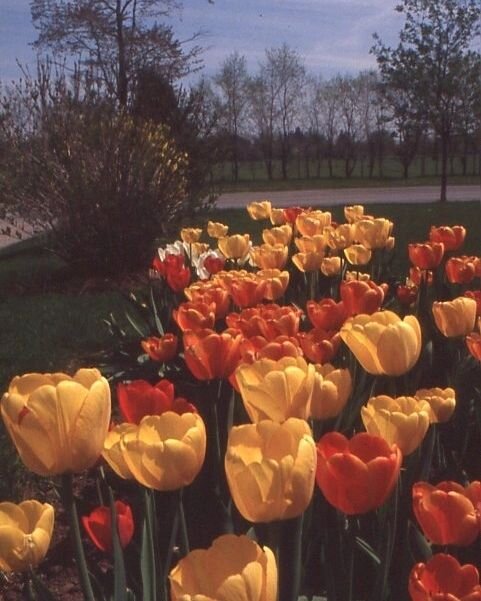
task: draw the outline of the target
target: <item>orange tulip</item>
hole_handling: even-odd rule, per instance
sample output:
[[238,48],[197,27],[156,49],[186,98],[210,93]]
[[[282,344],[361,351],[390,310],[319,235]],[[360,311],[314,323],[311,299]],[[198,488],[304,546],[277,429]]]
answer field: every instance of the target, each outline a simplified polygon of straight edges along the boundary
[[214,304],[208,304],[197,300],[195,301],[181,303],[178,308],[173,310],[172,314],[179,327],[183,331],[209,328],[213,328],[216,317]]
[[268,340],[262,336],[255,336],[242,340],[240,350],[243,363],[252,363],[257,360],[263,358],[268,358],[277,361],[284,357],[288,356],[295,357],[302,356],[302,351],[297,339],[292,337],[281,335],[272,340]]
[[326,239],[326,242],[329,247],[334,250],[340,250],[345,249],[352,244],[353,232],[353,228],[351,224],[343,224],[336,226],[334,224],[323,229],[323,233]]
[[429,270],[435,269],[440,263],[444,254],[444,245],[440,242],[427,242],[423,243],[414,243],[408,245],[408,252],[410,261],[417,267],[424,270],[428,269]]
[[184,334],[184,358],[187,365],[192,374],[199,380],[210,380],[214,378],[226,378],[230,376],[237,366],[240,359],[240,345],[242,338],[240,335],[234,336],[226,332],[219,334],[210,329],[195,331],[186,331]]
[[338,331],[326,331],[320,328],[314,328],[308,332],[299,332],[297,336],[302,349],[307,358],[314,363],[324,364],[331,361],[335,356],[339,348],[341,340],[340,335]]
[[226,236],[228,232],[229,226],[222,224],[223,223],[209,221],[207,225],[207,232],[210,237],[218,239]]
[[252,263],[257,267],[261,269],[282,269],[286,264],[288,256],[288,246],[281,244],[272,245],[268,244],[264,244],[260,246],[255,246],[250,249],[250,255]]
[[271,223],[275,226],[280,226],[286,224],[287,220],[284,211],[284,209],[280,208],[276,208],[272,207],[271,210],[270,219]]
[[471,298],[476,301],[476,315],[478,318],[481,317],[481,290],[469,290],[465,292],[465,296],[469,298]]
[[358,280],[352,280],[348,282],[341,282],[340,291],[341,300],[342,300],[348,317],[363,313],[369,315],[379,310],[383,302],[388,286],[385,284],[377,285],[371,280],[366,282]]
[[232,281],[230,287],[230,293],[234,304],[241,308],[254,306],[260,303],[263,299],[265,295],[267,287],[267,281],[257,277],[254,275],[249,275]]
[[317,483],[329,503],[341,511],[349,515],[363,514],[379,507],[385,502],[394,487],[399,476],[402,460],[402,453],[396,445],[389,446],[383,438],[360,432],[349,440],[339,432],[331,432],[324,435],[317,444],[318,459],[316,477]]
[[316,271],[319,269],[323,260],[323,254],[318,252],[308,252],[304,253],[300,252],[302,253],[297,253],[292,256],[292,261],[299,271],[303,272]]
[[360,205],[354,205],[350,206],[344,206],[344,215],[347,221],[351,224],[364,218],[366,218],[364,215],[364,206]]
[[307,236],[297,237],[295,239],[295,245],[299,252],[304,254],[317,253],[324,257],[325,252],[326,248],[326,243],[324,235],[316,235],[311,237]]
[[465,284],[469,283],[475,278],[475,265],[473,257],[461,256],[463,257],[452,257],[447,260],[445,267],[446,277],[450,283]]
[[150,337],[141,341],[142,350],[154,361],[165,362],[172,360],[177,355],[178,340],[176,336],[170,332],[161,337]]
[[466,494],[466,490],[458,483],[450,481],[444,481],[435,486],[425,482],[417,482],[412,488],[414,514],[426,537],[434,544],[468,546],[476,539],[479,533],[479,527],[475,507]]
[[300,318],[303,312],[293,306],[280,306],[274,303],[243,309],[240,313],[231,313],[227,316],[226,320],[228,327],[240,330],[244,336],[248,338],[258,335],[262,336],[269,340],[273,339],[280,335],[295,336],[299,329]]
[[210,281],[208,282],[198,282],[194,285],[192,285],[184,290],[185,296],[191,301],[204,303],[208,305],[215,304],[215,318],[224,318],[229,309],[231,300],[230,295],[227,289]]
[[302,236],[312,236],[322,234],[324,228],[330,225],[331,221],[331,214],[328,212],[316,211],[302,212],[298,215],[295,222],[297,229]]
[[436,227],[432,226],[430,231],[429,238],[431,242],[442,243],[444,246],[445,251],[458,250],[464,242],[466,231],[463,226],[456,226],[450,227],[446,226]]
[[342,301],[337,303],[331,298],[326,298],[319,301],[308,301],[306,305],[307,314],[312,324],[315,328],[320,328],[326,330],[339,330],[342,325],[348,317],[344,303]]
[[450,555],[440,553],[433,556],[425,563],[418,563],[412,568],[409,578],[409,591],[412,601],[481,601],[481,587],[479,583],[479,573],[476,567],[471,564],[460,565],[457,559]]
[[271,202],[268,200],[264,200],[262,201],[254,201],[248,204],[246,208],[252,220],[260,220],[269,219],[271,212]]
[[262,237],[265,244],[273,245],[280,244],[287,246],[290,244],[292,237],[292,228],[289,224],[285,224],[280,226],[267,229],[264,229],[262,233]]

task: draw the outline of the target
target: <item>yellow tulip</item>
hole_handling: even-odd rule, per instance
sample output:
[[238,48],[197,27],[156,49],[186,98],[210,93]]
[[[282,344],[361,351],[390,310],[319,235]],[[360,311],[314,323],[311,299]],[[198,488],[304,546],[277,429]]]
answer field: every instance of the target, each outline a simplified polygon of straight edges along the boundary
[[352,244],[353,234],[353,226],[350,224],[342,224],[335,227],[331,226],[324,228],[323,234],[329,247],[332,249],[336,249],[340,250],[344,249]]
[[347,260],[350,264],[355,265],[366,265],[370,261],[372,254],[371,250],[367,248],[361,244],[356,244],[348,247],[344,249],[344,253]]
[[300,253],[318,253],[324,256],[326,247],[326,241],[323,235],[319,234],[314,236],[304,236],[295,238],[295,244]]
[[190,484],[199,472],[204,462],[206,446],[206,435],[204,423],[198,414],[190,413],[179,414],[168,411],[160,415],[144,417],[138,426],[122,424],[109,433],[102,455],[113,470],[122,478],[132,478],[148,488],[164,491],[175,490]]
[[271,223],[275,226],[280,226],[286,224],[287,220],[284,211],[284,209],[280,208],[276,208],[272,207],[271,210],[270,219]]
[[264,244],[259,246],[255,246],[250,249],[250,255],[252,263],[260,269],[281,269],[286,265],[288,254],[288,247],[282,244],[278,244],[272,245],[268,244]]
[[384,395],[379,396],[370,398],[366,406],[361,408],[361,418],[368,433],[382,437],[387,441],[389,445],[397,444],[404,456],[411,454],[421,443],[426,433],[430,423],[430,408],[428,402],[405,396],[394,398]]
[[354,239],[359,243],[370,249],[384,248],[388,243],[393,226],[392,222],[383,218],[378,218],[374,219],[362,219],[356,222],[354,226]]
[[356,271],[352,271],[346,270],[344,277],[345,281],[359,280],[360,281],[368,281],[372,278],[370,278],[370,274]]
[[316,364],[315,367],[316,372],[312,396],[310,416],[316,419],[326,419],[335,417],[341,412],[352,392],[352,379],[348,369],[337,369],[329,363],[325,363],[324,365]]
[[264,296],[267,300],[276,300],[284,294],[287,288],[289,281],[289,271],[282,271],[278,269],[265,269],[257,272],[257,278],[267,281],[267,284]]
[[432,309],[435,323],[437,327],[444,336],[449,337],[465,336],[474,330],[476,317],[476,300],[463,296],[457,298],[452,301],[440,302],[433,302]]
[[170,573],[171,601],[277,601],[277,567],[274,555],[268,547],[261,547],[245,535],[239,536],[228,534],[216,538],[209,549],[195,550],[187,554]]
[[54,524],[54,508],[48,503],[43,504],[35,500],[27,500],[17,505],[9,502],[0,502],[0,571],[6,572],[17,571],[25,571],[38,565],[44,558],[48,550],[52,536]]
[[84,471],[94,465],[100,455],[109,426],[111,411],[111,401],[109,385],[97,369],[81,369],[72,377],[62,373],[46,374],[30,373],[13,379],[1,402],[1,414],[6,427],[24,464],[34,473],[43,476]]
[[180,236],[183,242],[187,244],[192,244],[198,242],[202,233],[202,229],[198,228],[194,228],[188,227],[190,228],[182,228],[180,232]]
[[341,337],[367,372],[376,375],[384,375],[399,376],[410,370],[418,360],[421,350],[421,329],[417,318],[411,315],[406,316],[403,320],[392,311],[378,311],[371,315],[361,314],[347,320],[340,331]]
[[271,214],[271,202],[267,200],[262,201],[254,201],[247,205],[247,210],[250,216],[254,220],[260,220],[269,219]]
[[292,261],[299,271],[306,272],[319,270],[320,266],[323,259],[323,253],[313,252],[309,252],[305,253],[297,253],[292,256]]
[[456,406],[455,390],[449,387],[444,389],[437,387],[430,389],[419,389],[415,394],[415,399],[426,401],[430,407],[430,419],[431,423],[442,423],[447,421],[451,418]]
[[320,266],[320,270],[322,274],[328,277],[331,277],[339,274],[341,269],[341,262],[340,257],[333,256],[335,257],[327,257],[322,260]]
[[230,226],[217,222],[209,221],[207,225],[207,232],[210,237],[215,238],[221,238],[227,236],[228,231]]
[[277,244],[281,244],[287,246],[291,242],[292,236],[292,228],[289,224],[285,224],[280,226],[267,229],[264,229],[262,233],[262,237],[265,244],[273,245]]
[[313,236],[322,234],[325,227],[331,224],[331,214],[327,212],[317,211],[307,211],[301,213],[297,216],[295,224],[299,233],[304,236]]
[[245,258],[249,251],[250,247],[250,238],[249,234],[235,234],[231,236],[227,236],[218,239],[218,247],[224,256],[231,259],[241,259]]
[[266,418],[280,423],[291,417],[305,419],[309,418],[311,398],[314,384],[315,370],[313,365],[308,363],[301,357],[284,357],[277,361],[265,358],[257,360],[251,364],[242,364],[237,368],[235,375],[246,410],[252,422],[256,423]]
[[307,421],[295,418],[290,418],[280,425],[268,419],[255,424],[244,425],[232,428],[229,434],[225,459],[225,467],[229,488],[235,505],[244,518],[255,523],[294,518],[302,514],[309,504],[312,497],[315,477],[316,459],[316,447]]
[[364,218],[364,206],[360,205],[355,205],[351,206],[344,206],[344,215],[347,221],[351,224]]

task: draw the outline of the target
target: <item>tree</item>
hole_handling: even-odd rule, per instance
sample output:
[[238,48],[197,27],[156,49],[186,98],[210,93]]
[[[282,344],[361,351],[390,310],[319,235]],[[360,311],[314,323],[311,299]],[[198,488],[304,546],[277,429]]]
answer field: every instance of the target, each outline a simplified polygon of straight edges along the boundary
[[219,108],[219,114],[220,126],[227,134],[230,140],[230,153],[232,161],[232,173],[234,181],[238,181],[239,173],[239,136],[241,132],[242,124],[246,114],[247,104],[247,87],[248,77],[245,57],[235,52],[230,55],[223,61],[219,73],[214,77],[214,81],[220,91]]
[[[421,130],[424,121],[438,138],[441,154],[441,182],[440,201],[446,201],[449,148],[452,138],[461,122],[460,112],[467,99],[472,105],[480,102],[481,56],[471,48],[479,33],[480,8],[478,0],[403,0],[396,10],[406,15],[398,46],[393,48],[384,45],[376,33],[372,51],[377,59],[383,83],[391,92],[393,97],[400,96],[403,101],[399,108],[411,118],[415,118]],[[394,103],[393,110],[398,110]]]
[[90,68],[121,106],[126,106],[138,72],[146,68],[155,68],[172,81],[184,76],[199,66],[199,47],[195,46],[186,52],[180,41],[175,38],[171,27],[158,22],[177,6],[176,0],[77,0],[73,2],[66,0],[31,0],[31,11],[33,23],[39,34],[34,46],[39,50],[48,49],[55,53],[74,57],[81,64]]

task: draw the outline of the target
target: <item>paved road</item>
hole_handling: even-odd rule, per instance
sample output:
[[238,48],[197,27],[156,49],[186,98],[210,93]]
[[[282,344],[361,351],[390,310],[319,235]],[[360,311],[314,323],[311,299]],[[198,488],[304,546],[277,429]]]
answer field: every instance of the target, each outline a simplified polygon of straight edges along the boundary
[[[432,202],[439,200],[439,186],[424,186],[423,187],[365,188],[337,189],[307,190],[264,192],[225,193],[220,196],[217,202],[218,208],[240,208],[246,206],[248,202],[269,199],[275,207],[283,207],[295,205],[319,206],[386,203],[409,203]],[[465,201],[476,200],[481,201],[481,183],[477,186],[448,186],[448,201]]]

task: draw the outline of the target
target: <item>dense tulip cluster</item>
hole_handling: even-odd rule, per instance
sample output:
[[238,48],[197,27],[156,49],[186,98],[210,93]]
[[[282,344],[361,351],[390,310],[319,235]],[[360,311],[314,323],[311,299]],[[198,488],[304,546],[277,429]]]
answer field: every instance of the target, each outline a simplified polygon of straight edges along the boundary
[[[395,242],[391,220],[366,214],[361,204],[344,208],[345,223],[336,222],[329,211],[299,207],[277,208],[264,199],[248,205],[247,211],[259,227],[258,235],[232,232],[224,223],[209,221],[205,227],[183,227],[176,242],[159,249],[150,269],[152,313],[137,331],[148,333],[138,344],[143,353],[128,364],[126,346],[122,347],[122,367],[116,370],[112,409],[109,383],[96,368],[78,370],[75,375],[34,373],[14,378],[1,401],[1,417],[24,465],[39,476],[61,477],[63,499],[75,523],[76,513],[72,475],[89,469],[99,497],[80,520],[94,545],[109,556],[115,571],[113,598],[131,598],[125,587],[137,587],[138,598],[167,598],[169,580],[171,600],[274,601],[294,601],[304,592],[340,599],[389,599],[394,590],[400,599],[481,601],[479,576],[475,565],[462,565],[451,555],[426,552],[430,545],[466,546],[471,553],[480,533],[481,487],[475,467],[464,461],[479,441],[481,394],[481,334],[475,330],[481,316],[481,258],[459,253],[467,234],[463,226],[432,226],[427,240],[409,244],[410,276],[395,279],[389,271]],[[53,508],[36,500],[18,504],[0,502],[0,570],[31,572],[45,557],[52,536]],[[78,527],[73,529],[83,592],[89,601],[94,598]],[[357,562],[365,568],[371,592],[355,593]],[[140,549],[140,566],[124,569],[123,548]],[[193,532],[206,548],[189,551],[189,537]],[[323,567],[322,574],[311,577],[312,566]],[[142,303],[138,315],[146,315],[148,306]],[[203,504],[191,516],[193,503]],[[353,579],[346,587],[346,569]],[[302,589],[302,565],[307,585]]]

